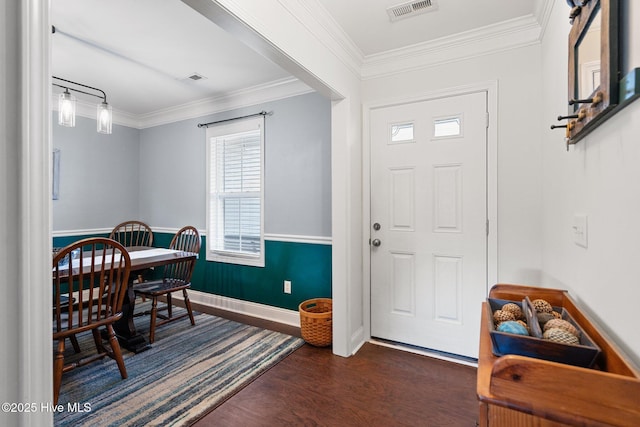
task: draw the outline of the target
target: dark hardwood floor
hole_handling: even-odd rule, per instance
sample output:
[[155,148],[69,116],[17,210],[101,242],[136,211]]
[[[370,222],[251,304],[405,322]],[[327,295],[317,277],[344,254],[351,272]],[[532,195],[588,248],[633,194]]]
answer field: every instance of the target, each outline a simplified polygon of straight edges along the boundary
[[[195,427],[222,426],[428,426],[475,427],[479,409],[476,397],[476,368],[367,343],[353,357],[345,358],[333,355],[330,348],[319,348],[306,344],[197,422]],[[198,310],[250,324],[299,336],[299,329],[231,313],[193,306]]]

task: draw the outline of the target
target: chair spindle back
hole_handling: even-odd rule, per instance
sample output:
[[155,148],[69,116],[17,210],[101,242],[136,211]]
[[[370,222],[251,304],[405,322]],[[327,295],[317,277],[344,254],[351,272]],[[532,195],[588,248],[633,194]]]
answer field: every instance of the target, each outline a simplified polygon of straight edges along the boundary
[[[121,315],[122,305],[127,289],[131,263],[127,250],[119,243],[111,239],[101,238],[88,238],[76,242],[60,250],[53,258],[54,339],[57,335],[63,336],[90,329],[96,324],[108,322],[110,317]],[[73,295],[75,303],[65,297]]]
[[153,233],[150,227],[143,222],[133,220],[124,222],[114,227],[109,237],[110,238],[120,243],[125,247],[140,246],[152,246],[153,242]]
[[[171,242],[169,248],[175,250],[194,253],[199,253],[201,245],[201,238],[197,229],[192,226],[185,226],[176,233]],[[164,278],[189,283],[195,266],[195,260],[191,260],[178,263],[170,264],[165,267],[164,274]]]

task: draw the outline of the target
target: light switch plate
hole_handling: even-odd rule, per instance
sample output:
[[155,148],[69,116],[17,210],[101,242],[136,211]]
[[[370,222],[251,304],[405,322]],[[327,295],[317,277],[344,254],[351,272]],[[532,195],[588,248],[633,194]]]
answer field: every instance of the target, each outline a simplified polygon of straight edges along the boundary
[[574,215],[573,228],[574,243],[579,246],[587,248],[588,244],[587,235],[588,237],[588,226],[587,215],[579,214]]

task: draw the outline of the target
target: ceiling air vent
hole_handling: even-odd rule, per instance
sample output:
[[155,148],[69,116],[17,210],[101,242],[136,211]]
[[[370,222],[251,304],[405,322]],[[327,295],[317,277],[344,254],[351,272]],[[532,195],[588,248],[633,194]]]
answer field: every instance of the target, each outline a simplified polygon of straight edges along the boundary
[[417,1],[407,2],[388,8],[387,12],[391,21],[395,21],[417,15],[437,10],[437,0],[424,0],[422,1]]
[[197,81],[201,80],[206,79],[206,77],[197,73],[192,73],[194,74],[188,76],[183,80],[191,79],[189,80]]

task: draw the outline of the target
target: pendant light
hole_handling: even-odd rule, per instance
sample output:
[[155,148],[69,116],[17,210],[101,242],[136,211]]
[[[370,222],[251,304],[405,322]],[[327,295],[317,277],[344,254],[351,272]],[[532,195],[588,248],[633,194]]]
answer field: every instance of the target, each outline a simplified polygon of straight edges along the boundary
[[112,108],[106,101],[106,96],[105,100],[97,106],[97,133],[110,134],[112,133]]
[[[75,127],[76,99],[69,91],[77,92],[96,97],[102,99],[102,102],[97,105],[97,111],[96,120],[97,124],[96,128],[98,133],[111,134],[112,130],[113,113],[112,108],[107,102],[107,97],[105,92],[100,89],[58,77],[52,76],[55,81],[65,83],[52,83],[53,85],[64,89],[64,92],[59,95],[58,110],[58,123],[63,126],[70,127]],[[89,89],[101,94],[92,93],[82,89]],[[83,88],[78,90],[77,86]]]
[[59,95],[58,102],[58,124],[62,126],[69,127],[75,127],[76,100],[75,96],[70,94],[69,89],[65,89],[65,91]]

